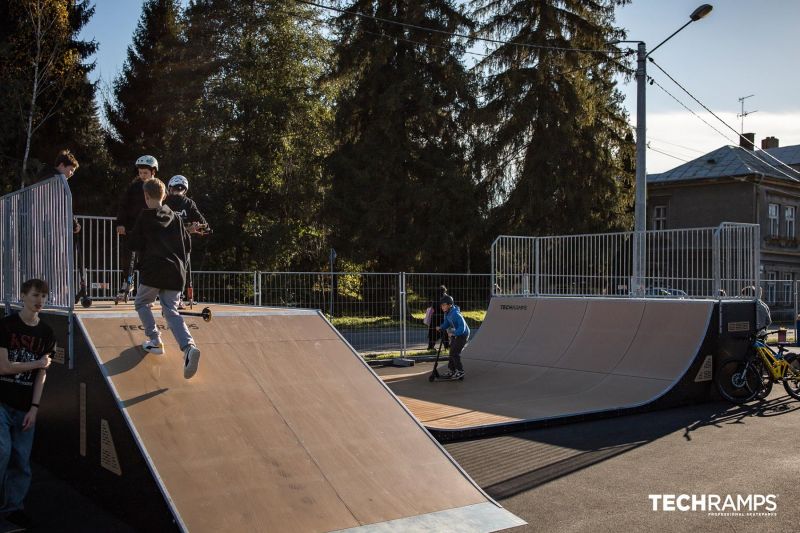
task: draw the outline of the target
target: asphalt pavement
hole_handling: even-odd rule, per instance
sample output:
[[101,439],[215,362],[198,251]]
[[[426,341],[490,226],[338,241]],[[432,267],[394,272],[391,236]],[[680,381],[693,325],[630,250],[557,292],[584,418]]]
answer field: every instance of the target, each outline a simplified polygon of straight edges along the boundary
[[800,474],[800,402],[788,397],[779,385],[767,400],[744,408],[720,402],[546,428],[491,438],[447,444],[446,449],[492,497],[529,524],[513,532],[635,532],[686,531],[719,532],[800,532],[799,486]]

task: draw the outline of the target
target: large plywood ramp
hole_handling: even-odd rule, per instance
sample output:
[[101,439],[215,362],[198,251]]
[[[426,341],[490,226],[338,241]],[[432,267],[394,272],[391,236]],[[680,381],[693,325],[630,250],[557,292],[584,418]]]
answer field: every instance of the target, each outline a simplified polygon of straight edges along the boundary
[[712,325],[716,302],[708,300],[663,300],[592,298],[551,298],[497,297],[492,299],[486,318],[478,333],[463,351],[466,379],[462,382],[429,383],[425,373],[392,380],[389,385],[423,423],[438,434],[450,432],[467,434],[498,427],[640,407],[655,402],[678,388],[684,396],[694,394],[707,395],[710,388],[710,372],[698,373],[710,368],[716,343],[716,329]]
[[219,308],[210,324],[199,319],[187,320],[202,353],[200,368],[193,380],[183,379],[181,354],[170,333],[165,331],[166,355],[145,354],[139,345],[144,339],[135,313],[81,312],[76,323],[121,416],[111,417],[106,429],[112,447],[131,438],[141,456],[127,461],[127,454],[113,448],[112,468],[122,483],[139,462],[145,464],[178,528],[190,531],[495,531],[524,523],[491,501],[443,450],[321,315],[313,311]]

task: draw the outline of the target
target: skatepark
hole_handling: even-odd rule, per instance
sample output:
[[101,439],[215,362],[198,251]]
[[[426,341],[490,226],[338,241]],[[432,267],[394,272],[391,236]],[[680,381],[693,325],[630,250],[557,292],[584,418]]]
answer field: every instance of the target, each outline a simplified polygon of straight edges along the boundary
[[[677,271],[673,278],[706,287],[694,298],[645,298],[633,293],[615,297],[587,285],[558,294],[544,285],[547,262],[538,257],[535,276],[527,268],[529,247],[493,248],[495,288],[484,323],[462,354],[467,374],[465,381],[430,382],[431,363],[392,369],[372,369],[318,309],[210,305],[211,316],[186,315],[186,323],[204,352],[200,370],[192,380],[183,379],[180,349],[166,334],[164,355],[142,351],[142,328],[132,305],[98,301],[86,309],[75,308],[73,270],[61,264],[35,265],[25,260],[43,246],[62,247],[70,258],[69,209],[44,213],[42,226],[51,228],[49,243],[21,235],[3,258],[15,277],[3,279],[7,308],[13,309],[15,283],[37,268],[50,273],[53,280],[52,306],[41,317],[55,330],[59,347],[50,370],[35,442],[34,463],[68,501],[88,502],[100,521],[145,531],[480,531],[617,530],[620,523],[639,530],[646,524],[676,525],[670,516],[648,512],[648,494],[745,490],[743,486],[714,483],[742,446],[756,446],[768,428],[760,418],[794,419],[794,407],[774,395],[760,403],[757,432],[736,441],[733,424],[746,426],[754,412],[720,403],[713,384],[714,360],[737,351],[755,327],[755,302],[747,298],[713,298],[710,294],[755,283],[751,249],[757,233],[714,252],[713,257],[736,257],[717,266],[712,284]],[[608,519],[615,493],[636,508],[627,522]],[[742,235],[752,228],[710,228],[707,233]],[[709,525],[703,513],[683,516],[698,528]],[[773,467],[781,488],[786,468]],[[724,427],[725,441],[718,441],[713,428]],[[749,480],[753,476],[736,471],[732,479]],[[610,500],[593,493],[605,486]],[[792,511],[783,506],[780,525]],[[68,529],[81,530],[79,517]],[[755,470],[760,455],[747,461]],[[703,452],[695,445],[703,434]]]

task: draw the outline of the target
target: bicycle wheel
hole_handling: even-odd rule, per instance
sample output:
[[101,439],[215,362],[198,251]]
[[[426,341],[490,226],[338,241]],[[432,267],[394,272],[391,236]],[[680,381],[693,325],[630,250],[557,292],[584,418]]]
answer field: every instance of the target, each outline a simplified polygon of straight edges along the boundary
[[761,378],[761,389],[758,393],[755,398],[761,400],[766,398],[771,393],[773,385],[773,378],[770,371],[761,359],[757,359],[754,363]]
[[787,393],[795,399],[800,400],[800,372],[793,363],[787,371],[783,379],[783,385]]
[[716,386],[722,397],[731,402],[738,404],[745,403],[757,397],[763,386],[761,369],[751,360],[734,356],[725,359],[719,364],[715,379]]

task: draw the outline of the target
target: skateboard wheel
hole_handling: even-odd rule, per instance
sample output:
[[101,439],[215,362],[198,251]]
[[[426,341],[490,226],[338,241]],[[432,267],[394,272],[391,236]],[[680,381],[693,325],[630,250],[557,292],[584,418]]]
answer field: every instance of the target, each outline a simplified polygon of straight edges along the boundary
[[91,307],[92,303],[92,299],[88,297],[85,297],[81,299],[81,304],[84,308],[88,308]]

